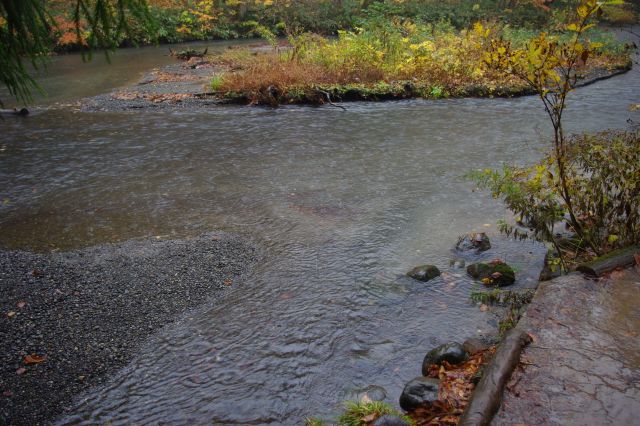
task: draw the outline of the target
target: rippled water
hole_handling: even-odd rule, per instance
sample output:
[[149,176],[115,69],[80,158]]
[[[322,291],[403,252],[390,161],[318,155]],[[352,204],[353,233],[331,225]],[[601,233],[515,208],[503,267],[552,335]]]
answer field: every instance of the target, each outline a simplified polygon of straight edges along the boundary
[[[504,257],[520,270],[518,286],[530,285],[538,271],[541,247],[530,243],[516,243],[498,238],[494,223],[506,212],[485,193],[477,192],[460,176],[471,169],[500,166],[503,162],[529,162],[538,157],[548,127],[537,99],[530,97],[510,100],[480,99],[348,104],[346,112],[330,107],[288,107],[277,109],[227,107],[196,111],[81,113],[54,108],[38,111],[26,119],[0,121],[0,199],[0,245],[38,250],[60,250],[148,235],[182,238],[217,229],[246,234],[265,250],[264,260],[228,297],[198,310],[155,336],[132,362],[107,385],[89,392],[62,423],[85,424],[110,421],[116,424],[194,423],[235,424],[301,424],[303,417],[336,413],[343,399],[382,387],[393,404],[405,382],[419,374],[423,354],[436,344],[491,332],[495,320],[467,302],[472,283],[460,271],[448,268],[457,234],[486,229],[494,237],[494,247],[486,257]],[[640,85],[635,72],[582,89],[572,96],[568,118],[569,127],[590,130],[627,127],[628,103],[638,102]],[[442,278],[425,285],[402,277],[410,267],[432,262],[445,271]]]

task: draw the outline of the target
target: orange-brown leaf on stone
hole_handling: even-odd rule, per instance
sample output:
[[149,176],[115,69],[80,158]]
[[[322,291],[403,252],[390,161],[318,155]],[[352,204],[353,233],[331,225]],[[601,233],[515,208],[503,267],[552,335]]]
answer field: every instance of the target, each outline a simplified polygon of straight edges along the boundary
[[640,266],[640,253],[634,253],[634,257],[636,264],[636,265]]
[[223,282],[225,286],[231,286],[232,284],[232,280],[230,279],[225,279],[224,282]]
[[28,354],[30,355],[26,355],[23,359],[24,364],[29,365],[38,364],[46,360],[46,356],[42,356],[35,354]]

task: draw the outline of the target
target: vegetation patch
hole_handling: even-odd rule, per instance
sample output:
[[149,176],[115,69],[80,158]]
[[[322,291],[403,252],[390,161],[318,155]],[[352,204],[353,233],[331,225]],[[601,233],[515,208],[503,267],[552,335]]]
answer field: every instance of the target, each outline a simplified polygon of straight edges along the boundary
[[[534,89],[519,77],[489,64],[493,39],[513,40],[513,45],[526,45],[536,33],[515,31],[508,26],[476,23],[471,29],[458,30],[445,23],[432,24],[418,23],[405,19],[371,19],[355,30],[338,32],[338,38],[327,38],[307,33],[291,36],[287,47],[275,45],[273,49],[265,51],[232,50],[210,60],[217,66],[226,70],[223,76],[216,75],[214,79],[219,97],[256,104],[273,105],[296,103],[320,104],[335,101],[404,99],[416,97],[434,99],[450,97],[491,96],[507,97],[535,93]],[[592,28],[588,36],[599,40],[590,62],[581,67],[575,77],[579,80],[587,78],[593,73],[630,68],[629,53],[606,32]],[[566,35],[559,33],[548,35],[548,39],[561,41]]]

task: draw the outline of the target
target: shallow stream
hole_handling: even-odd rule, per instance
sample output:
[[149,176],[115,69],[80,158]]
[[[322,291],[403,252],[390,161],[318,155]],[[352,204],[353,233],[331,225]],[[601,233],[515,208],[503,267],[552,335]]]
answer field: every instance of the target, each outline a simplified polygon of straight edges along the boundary
[[[84,113],[60,105],[138,79],[143,71],[169,62],[160,49],[116,53],[111,66],[80,63],[79,57],[67,56],[52,65],[46,83],[51,95],[29,118],[0,120],[0,246],[41,251],[62,250],[139,237],[183,238],[218,229],[246,235],[264,249],[264,260],[225,299],[213,301],[157,334],[124,370],[106,385],[86,393],[62,424],[160,424],[300,424],[306,416],[336,414],[342,401],[368,392],[395,404],[404,383],[418,374],[425,351],[440,343],[493,332],[496,318],[467,301],[473,284],[462,271],[448,267],[457,235],[471,231],[487,231],[495,246],[485,257],[503,257],[519,270],[518,287],[534,284],[544,249],[534,243],[518,243],[499,238],[495,223],[506,214],[503,207],[462,177],[468,170],[500,166],[505,162],[533,162],[545,146],[549,127],[539,101],[533,97],[514,99],[477,99],[346,104],[347,112],[330,106],[278,108],[222,107],[196,111],[179,110]],[[640,78],[635,71],[577,90],[570,99],[567,126],[590,131],[627,127],[628,105],[640,100]],[[402,276],[411,266],[432,262],[444,271],[443,277],[425,285]]]

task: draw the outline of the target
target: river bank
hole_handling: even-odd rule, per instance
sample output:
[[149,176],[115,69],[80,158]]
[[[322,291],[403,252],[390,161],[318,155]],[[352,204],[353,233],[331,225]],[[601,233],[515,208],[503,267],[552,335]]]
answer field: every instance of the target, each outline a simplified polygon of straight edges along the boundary
[[258,255],[256,248],[235,236],[223,233],[210,233],[190,240],[165,240],[154,238],[97,246],[65,253],[38,254],[20,251],[0,251],[0,384],[0,423],[19,425],[43,424],[65,412],[74,396],[86,389],[101,383],[129,362],[145,339],[167,324],[189,320],[184,314],[237,286]]
[[600,279],[589,279],[579,274],[571,274],[541,284],[532,302],[516,328],[530,335],[533,341],[524,349],[520,364],[505,387],[502,405],[492,424],[498,425],[529,424],[633,424],[640,414],[640,390],[638,386],[640,374],[640,312],[638,306],[640,299],[640,271],[637,267],[615,271]]
[[[384,101],[423,98],[430,99],[445,97],[450,98],[507,98],[531,95],[536,93],[532,88],[524,84],[511,81],[501,85],[465,84],[435,93],[431,85],[417,81],[397,81],[372,85],[359,83],[343,84],[320,84],[304,89],[282,90],[274,86],[266,87],[258,93],[217,91],[211,88],[211,77],[229,71],[229,65],[220,61],[216,55],[202,58],[197,57],[156,69],[146,74],[135,84],[117,89],[110,92],[82,100],[78,106],[85,111],[109,111],[151,109],[194,109],[228,105],[265,105],[274,106],[290,104],[330,105],[345,108],[333,102],[372,101]],[[629,60],[591,67],[578,81],[577,86],[581,87],[628,72],[632,67],[632,61]],[[253,55],[264,51],[270,47],[265,44],[256,44],[248,49]]]

